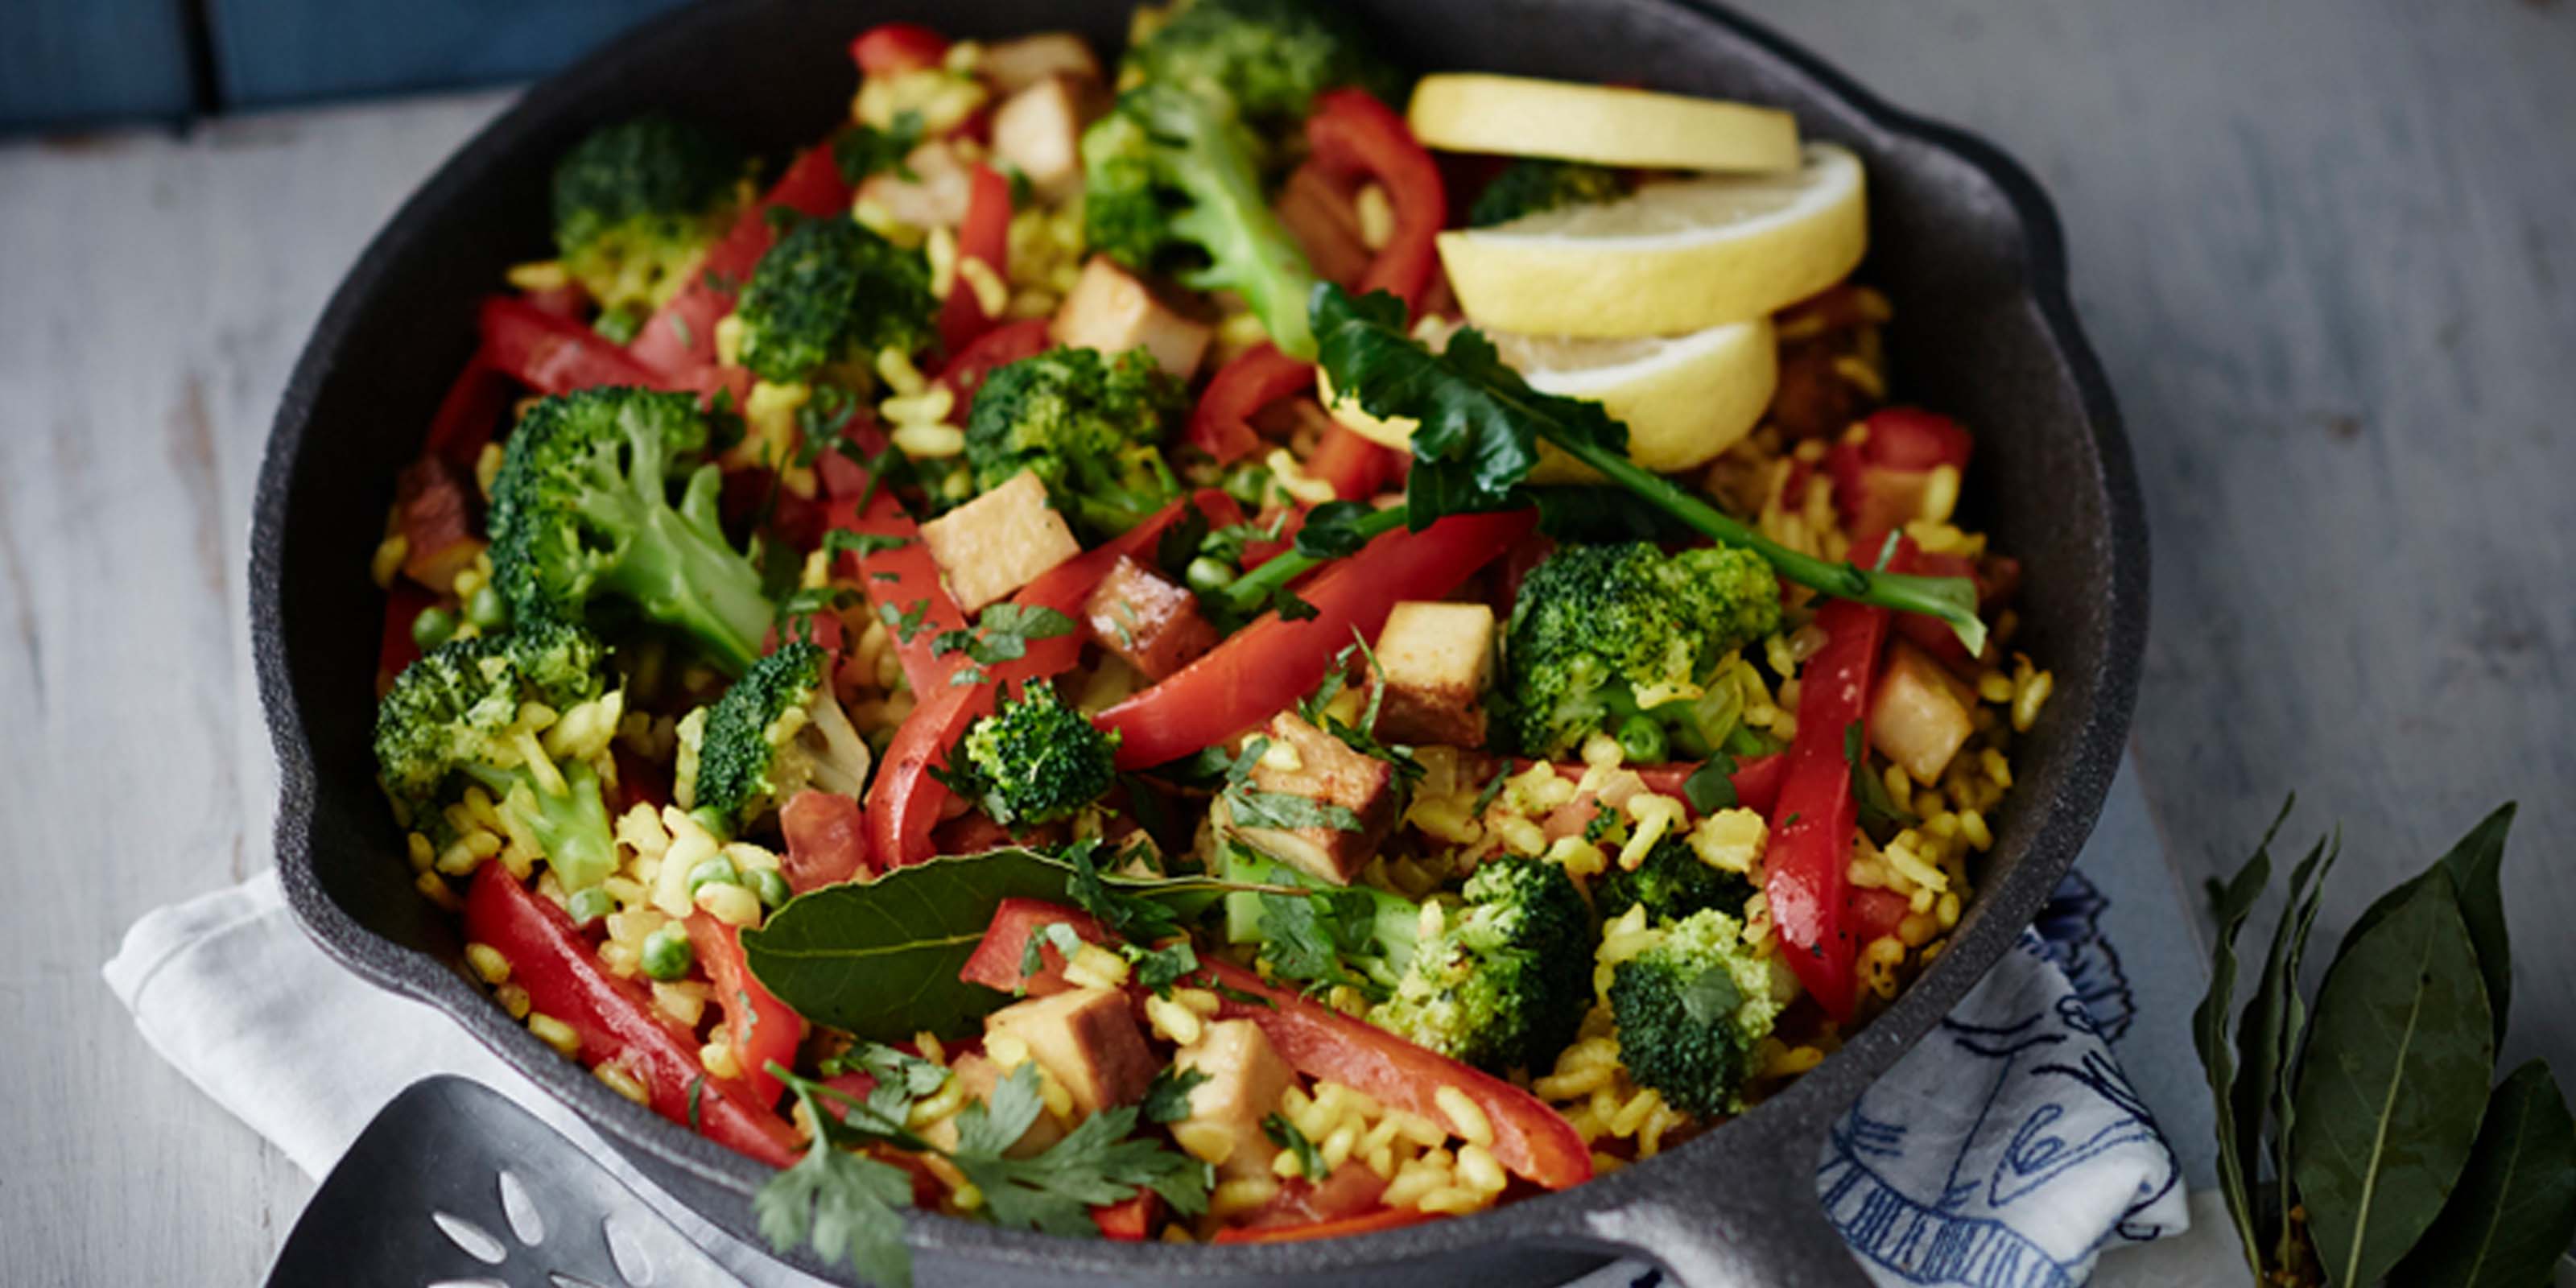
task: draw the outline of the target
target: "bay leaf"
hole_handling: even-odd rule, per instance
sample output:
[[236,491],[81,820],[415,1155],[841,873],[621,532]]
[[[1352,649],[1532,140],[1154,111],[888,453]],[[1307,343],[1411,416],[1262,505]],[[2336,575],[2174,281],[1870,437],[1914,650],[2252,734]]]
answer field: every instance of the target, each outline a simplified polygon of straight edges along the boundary
[[2526,1288],[2547,1283],[2564,1250],[2576,1236],[2576,1124],[2546,1063],[2535,1059],[2514,1070],[2490,1097],[2466,1170],[2433,1228],[2391,1275],[2391,1283],[2449,1288]]
[[2425,1234],[2461,1175],[2477,1134],[2494,1062],[2492,1021],[2476,951],[2449,879],[2422,881],[2373,925],[2348,938],[2319,995],[2312,1035],[2300,1070],[2295,1105],[2299,1130],[2292,1142],[2293,1174],[2316,1247],[2334,1284],[2373,1285]]
[[2254,1158],[2239,1152],[2239,1131],[2235,1110],[2238,1075],[2235,1050],[2229,1043],[2229,1015],[2233,1006],[2238,964],[2235,952],[2235,938],[2269,881],[2271,864],[2268,848],[2290,809],[2287,802],[2259,846],[2217,896],[2215,911],[2218,922],[2209,990],[2193,1015],[2193,1040],[2212,1093],[2222,1190],[2249,1264],[2259,1278],[2261,1267],[2252,1191]]
[[2344,939],[2347,946],[2386,917],[2423,882],[2447,878],[2452,886],[2477,956],[2492,1012],[2496,1044],[2501,1047],[2505,1034],[2511,998],[2510,944],[2500,887],[2500,867],[2507,836],[2518,806],[2509,801],[2492,812],[2423,873],[2385,893],[2358,917]]
[[2244,1065],[2234,1087],[2235,1147],[2250,1189],[2258,1176],[2268,1120],[2274,1174],[2280,1193],[2273,1218],[2291,1209],[2289,1147],[2295,1121],[2294,1064],[2307,1017],[2299,986],[2300,966],[2326,880],[2340,854],[2340,837],[2331,846],[2322,838],[2294,868],[2254,997],[2241,1015],[2236,1046]]
[[[926,1029],[943,1037],[956,1036],[1010,999],[1007,995],[958,979],[958,971],[980,941],[999,901],[1017,896],[1067,904],[1074,869],[1060,860],[1025,849],[1002,849],[974,855],[941,857],[888,872],[868,881],[829,886],[798,896],[740,938],[750,970],[771,993],[809,1020],[875,1041],[899,1043]],[[1242,886],[1207,878],[1152,879],[1110,876],[1111,886],[1171,905],[1184,917],[1195,916],[1224,892]]]

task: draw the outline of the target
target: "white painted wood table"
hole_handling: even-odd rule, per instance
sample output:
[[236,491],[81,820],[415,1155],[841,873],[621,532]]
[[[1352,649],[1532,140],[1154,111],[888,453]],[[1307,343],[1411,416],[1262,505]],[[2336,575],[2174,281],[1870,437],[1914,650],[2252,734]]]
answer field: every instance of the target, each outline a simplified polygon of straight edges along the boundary
[[[2288,789],[2303,793],[2302,836],[2340,818],[2349,841],[2328,930],[2507,796],[2525,803],[2508,889],[2521,953],[2514,1057],[2542,1053],[2576,1073],[2576,873],[2559,856],[2576,823],[2576,576],[2576,435],[2565,428],[2576,379],[2576,9],[2549,1],[2165,0],[2108,5],[1764,1],[1750,6],[1899,102],[1984,132],[2030,164],[2059,199],[2072,246],[2076,296],[2123,399],[2156,522],[2156,620],[2137,742],[2147,784],[2176,857],[2192,876],[2233,866]],[[0,756],[0,809],[16,840],[0,914],[0,1078],[13,1104],[0,1118],[0,1280],[37,1284],[256,1283],[311,1187],[292,1167],[150,1056],[95,974],[135,915],[262,866],[273,776],[249,674],[243,583],[248,503],[266,426],[293,356],[342,269],[409,187],[505,99],[487,95],[229,121],[181,139],[144,135],[0,148]]]

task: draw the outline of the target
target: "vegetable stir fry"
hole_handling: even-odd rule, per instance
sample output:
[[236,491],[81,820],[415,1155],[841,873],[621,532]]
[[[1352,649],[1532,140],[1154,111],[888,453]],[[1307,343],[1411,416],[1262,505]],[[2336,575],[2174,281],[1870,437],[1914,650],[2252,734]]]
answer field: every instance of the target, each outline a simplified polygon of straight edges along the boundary
[[1854,280],[1867,224],[1859,164],[1765,108],[1485,75],[1407,78],[1314,0],[1186,0],[1143,12],[1116,64],[1061,32],[976,44],[905,24],[858,33],[852,115],[771,174],[711,127],[659,114],[607,125],[563,155],[553,181],[557,258],[516,267],[477,317],[482,341],[401,480],[374,571],[388,590],[376,754],[424,896],[462,914],[468,964],[528,1029],[640,1104],[782,1170],[757,1199],[764,1231],[900,1283],[905,1207],[1065,1236],[1231,1242],[1331,1237],[1469,1213],[1630,1164],[1722,1123],[1825,1057],[1935,953],[1958,918],[2049,674],[2010,649],[2019,568],[1955,522],[1975,440],[1957,421],[1891,400],[1880,340],[1890,302]]

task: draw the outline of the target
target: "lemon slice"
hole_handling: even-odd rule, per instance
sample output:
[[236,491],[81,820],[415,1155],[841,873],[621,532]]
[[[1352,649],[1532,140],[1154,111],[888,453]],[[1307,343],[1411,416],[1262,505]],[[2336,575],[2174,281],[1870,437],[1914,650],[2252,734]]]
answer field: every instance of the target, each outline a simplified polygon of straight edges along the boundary
[[1799,138],[1794,116],[1776,109],[1634,89],[1486,74],[1434,74],[1418,82],[1409,104],[1408,124],[1421,143],[1432,149],[1556,158],[1610,166],[1707,171],[1788,171],[1799,165]]
[[1617,338],[1681,334],[1762,316],[1833,285],[1858,265],[1867,244],[1864,172],[1857,158],[1839,146],[1808,146],[1802,168],[1788,175],[1720,177],[1653,183],[1616,202],[1559,208],[1488,228],[1442,232],[1437,243],[1450,280],[1468,317],[1480,325],[1522,334]]
[[[1629,456],[1639,464],[1658,473],[1677,473],[1712,460],[1755,428],[1777,384],[1777,347],[1771,323],[1765,317],[1666,339],[1588,340],[1489,333],[1499,355],[1539,392],[1595,401],[1629,427]],[[1405,448],[1417,423],[1407,418],[1380,419],[1362,410],[1354,399],[1339,399],[1329,381],[1319,375],[1319,394],[1336,419],[1362,435],[1389,447]],[[1532,479],[1542,483],[1596,481],[1596,473],[1543,442]],[[1444,344],[1446,336],[1427,337]]]

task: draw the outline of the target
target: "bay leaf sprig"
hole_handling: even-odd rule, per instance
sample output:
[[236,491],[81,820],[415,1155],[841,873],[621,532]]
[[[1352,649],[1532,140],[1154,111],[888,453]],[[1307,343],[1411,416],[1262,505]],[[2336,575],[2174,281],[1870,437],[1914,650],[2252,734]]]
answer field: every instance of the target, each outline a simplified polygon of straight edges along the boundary
[[2433,866],[2378,898],[2347,932],[2310,1008],[2300,990],[2301,962],[2341,840],[2320,840],[2296,866],[2249,1004],[2231,1021],[2239,969],[2237,934],[2270,883],[2272,847],[2288,805],[2248,862],[2216,893],[2219,928],[2209,992],[2194,1016],[2194,1038],[2213,1092],[2222,1188],[2250,1268],[2266,1286],[2399,1284],[2496,1288],[2544,1284],[2576,1231],[2576,1124],[2546,1063],[2532,1060],[2490,1091],[2510,998],[2510,956],[2500,883],[2501,860],[2514,809],[2509,803],[2492,814]]

